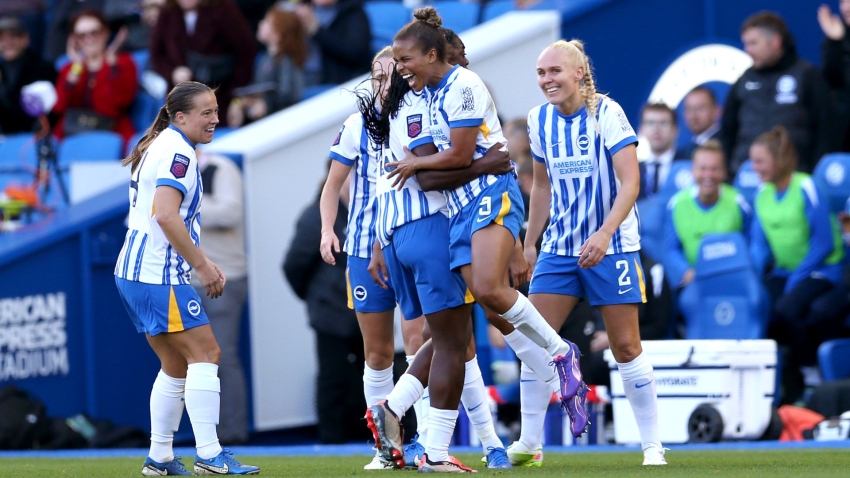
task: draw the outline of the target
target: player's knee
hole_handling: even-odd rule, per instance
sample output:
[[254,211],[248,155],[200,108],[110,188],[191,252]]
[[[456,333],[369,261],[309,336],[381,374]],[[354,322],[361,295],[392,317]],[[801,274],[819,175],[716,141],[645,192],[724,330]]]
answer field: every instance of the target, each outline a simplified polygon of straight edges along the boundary
[[642,350],[639,342],[636,342],[627,338],[612,338],[609,334],[610,347],[617,363],[629,363],[639,356]]
[[369,347],[365,352],[365,357],[366,365],[373,370],[384,370],[393,365],[394,351],[392,347],[380,346],[382,347]]
[[476,301],[491,309],[500,309],[499,305],[501,297],[501,293],[502,285],[495,282],[483,281],[478,281],[475,287],[472,291]]
[[217,344],[213,344],[208,347],[204,352],[204,361],[210,363],[219,364],[221,357],[221,350]]
[[421,347],[423,343],[423,338],[421,334],[414,334],[404,339],[404,345],[405,351],[407,355],[414,355]]

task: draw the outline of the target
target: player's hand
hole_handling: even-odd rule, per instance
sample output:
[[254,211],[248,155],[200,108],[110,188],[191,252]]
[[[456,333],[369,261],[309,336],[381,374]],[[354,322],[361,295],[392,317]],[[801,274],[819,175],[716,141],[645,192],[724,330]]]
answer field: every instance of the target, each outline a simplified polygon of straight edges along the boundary
[[538,257],[538,253],[535,244],[530,244],[526,243],[524,250],[524,258],[528,265],[527,280],[530,282],[533,275],[534,268],[535,268]]
[[695,271],[692,267],[686,270],[686,271],[683,275],[683,277],[681,281],[681,286],[686,286],[690,284],[693,280],[695,276]]
[[595,352],[607,349],[610,345],[608,335],[606,331],[596,331],[593,335],[590,344],[590,348],[591,352]]
[[333,231],[328,232],[322,232],[320,247],[320,252],[323,260],[330,265],[336,265],[336,261],[333,253],[340,253],[340,249],[339,240]]
[[581,247],[578,265],[583,268],[590,268],[599,264],[605,256],[611,240],[611,236],[602,230],[598,230],[597,232],[593,233]]
[[483,157],[475,161],[476,165],[481,168],[482,174],[499,175],[510,173],[515,169],[511,162],[509,154],[503,143],[498,143],[488,149]]
[[529,274],[529,264],[524,256],[524,252],[521,243],[518,239],[508,265],[510,276],[512,280],[512,284],[515,289],[519,288],[527,282]]
[[373,280],[383,289],[388,289],[388,285],[385,283],[389,280],[388,271],[385,260],[380,247],[374,247],[371,259],[367,269]]
[[410,151],[405,145],[404,150],[405,156],[401,161],[388,163],[384,166],[386,170],[391,170],[387,177],[390,178],[397,177],[391,187],[401,190],[407,179],[415,175],[417,170],[416,164],[417,156],[410,152]]
[[193,72],[189,68],[185,66],[179,66],[173,70],[172,75],[172,83],[177,84],[188,81],[192,79]]
[[207,296],[214,299],[222,295],[226,280],[222,272],[213,262],[206,258],[206,263],[201,267],[197,268],[197,272],[198,278],[205,289]]
[[817,17],[821,28],[825,36],[834,41],[838,41],[844,38],[846,28],[843,19],[837,15],[831,13],[830,8],[826,5],[821,5],[818,10]]

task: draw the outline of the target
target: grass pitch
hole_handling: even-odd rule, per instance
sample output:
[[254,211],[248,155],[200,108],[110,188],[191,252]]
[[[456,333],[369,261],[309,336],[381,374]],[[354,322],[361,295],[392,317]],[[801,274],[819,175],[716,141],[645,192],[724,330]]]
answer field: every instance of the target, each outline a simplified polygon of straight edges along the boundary
[[[487,470],[479,460],[481,455],[462,454],[458,456],[464,463],[478,469],[480,475],[515,475],[545,477],[579,476],[584,477],[613,477],[620,478],[636,476],[693,477],[813,477],[850,477],[850,452],[845,449],[805,449],[803,450],[673,451],[667,453],[669,465],[665,467],[641,467],[642,455],[639,451],[586,453],[547,453],[542,468],[520,468],[512,470]],[[139,477],[144,456],[137,458],[90,458],[76,459],[32,458],[12,458],[0,459],[0,477]],[[243,456],[244,462],[262,467],[260,476],[275,477],[288,477],[376,475],[410,476],[414,471],[364,471],[361,467],[370,460],[367,456]],[[191,470],[191,456],[183,461]]]

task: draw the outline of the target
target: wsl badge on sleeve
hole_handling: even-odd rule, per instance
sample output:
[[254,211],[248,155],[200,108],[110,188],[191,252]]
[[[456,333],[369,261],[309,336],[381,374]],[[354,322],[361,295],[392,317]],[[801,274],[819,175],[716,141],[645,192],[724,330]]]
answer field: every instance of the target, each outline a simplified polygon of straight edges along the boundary
[[336,146],[340,144],[342,134],[343,134],[345,127],[345,125],[343,125],[339,131],[338,134],[334,140],[332,146]]
[[422,131],[422,117],[421,113],[416,115],[411,115],[407,117],[408,136],[411,138],[417,137]]
[[171,174],[172,173],[175,178],[180,179],[184,178],[188,169],[189,163],[190,162],[189,158],[179,153],[174,156],[170,169]]

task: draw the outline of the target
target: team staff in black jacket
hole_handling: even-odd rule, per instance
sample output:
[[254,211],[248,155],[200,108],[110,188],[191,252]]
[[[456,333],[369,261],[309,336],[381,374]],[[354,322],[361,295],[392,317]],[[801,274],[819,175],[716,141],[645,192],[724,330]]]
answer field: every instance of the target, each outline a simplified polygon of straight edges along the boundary
[[850,37],[847,33],[850,22],[850,0],[841,0],[839,6],[840,16],[833,14],[828,6],[822,5],[818,10],[818,20],[825,36],[822,46],[822,65],[824,78],[831,90],[832,98],[836,116],[835,133],[842,140],[838,145],[841,151],[850,151]]
[[780,124],[786,128],[799,155],[798,169],[810,173],[822,155],[834,149],[832,145],[834,135],[830,135],[830,111],[827,87],[819,71],[809,63],[797,56],[794,40],[782,18],[773,12],[758,12],[746,19],[741,28],[741,35],[745,50],[753,59],[753,66],[746,71],[732,87],[727,98],[722,119],[721,135],[732,175],[747,158],[750,145],[758,135]]
[[[296,295],[306,303],[310,327],[315,330],[318,372],[316,394],[319,438],[322,443],[342,443],[365,439],[366,428],[361,423],[364,399],[362,381],[364,356],[363,341],[355,313],[347,307],[346,272],[347,257],[344,253],[335,254],[337,266],[327,264],[322,260],[319,249],[321,238],[321,221],[318,195],[315,201],[307,207],[299,218],[291,245],[284,260],[283,269],[286,278]],[[341,192],[341,200],[334,230],[338,237],[344,238],[347,224],[348,186],[347,182]]]

